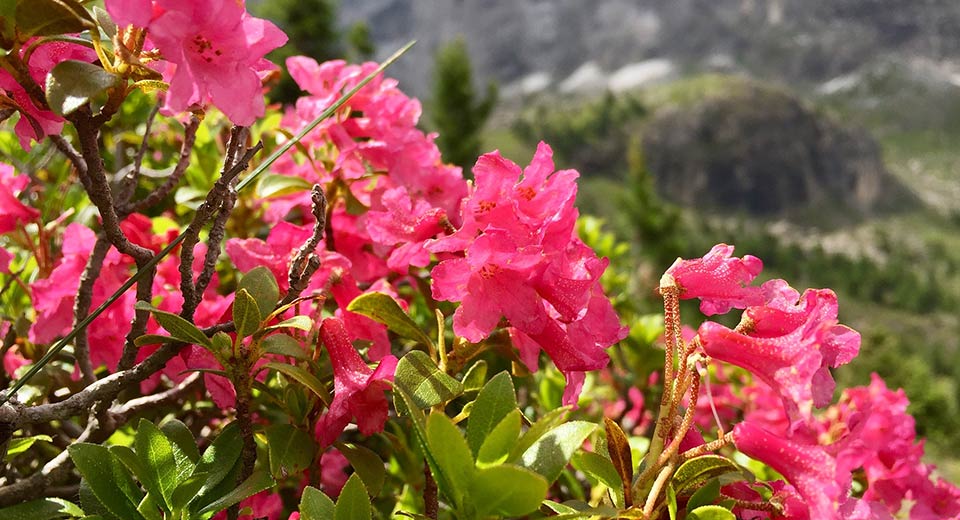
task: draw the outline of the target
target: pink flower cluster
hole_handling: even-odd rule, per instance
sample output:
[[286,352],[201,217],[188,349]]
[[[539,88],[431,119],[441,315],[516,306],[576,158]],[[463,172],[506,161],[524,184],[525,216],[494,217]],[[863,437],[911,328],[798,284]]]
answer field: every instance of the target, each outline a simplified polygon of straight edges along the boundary
[[[30,150],[32,141],[39,142],[48,135],[56,135],[60,133],[64,123],[64,119],[43,107],[36,105],[22,85],[6,70],[0,68],[0,89],[6,91],[8,97],[15,105],[21,116],[15,127],[15,132],[23,149]],[[96,59],[96,53],[90,48],[73,43],[54,41],[49,41],[37,45],[28,59],[27,68],[33,81],[42,88],[45,88],[47,74],[58,64],[67,60],[90,62]],[[25,56],[26,50],[36,41],[30,40],[20,49],[21,56]]]
[[[723,379],[701,398],[713,399],[711,409],[698,406],[697,423],[703,426],[713,421],[713,409],[728,422],[742,409],[745,419],[733,428],[733,440],[740,451],[767,464],[787,480],[767,484],[775,491],[772,501],[781,505],[784,514],[772,516],[764,511],[739,511],[754,518],[823,519],[888,519],[899,512],[905,499],[913,501],[911,519],[956,518],[960,513],[960,490],[941,479],[931,481],[932,468],[921,462],[923,443],[918,444],[903,392],[891,392],[876,375],[870,386],[846,390],[838,403],[820,414],[813,414],[814,407],[823,408],[831,403],[835,385],[828,369],[847,363],[859,353],[860,334],[837,322],[838,308],[836,295],[827,289],[805,291],[802,295],[780,280],[771,280],[760,286],[748,286],[763,266],[755,257],[732,258],[733,247],[721,244],[701,259],[679,260],[668,271],[681,289],[681,298],[701,298],[701,309],[708,314],[739,308],[745,309],[740,324],[733,330],[713,322],[702,323],[697,334],[705,354],[748,370],[757,380],[738,393]],[[761,501],[759,492],[740,482],[723,488],[726,495],[749,501]],[[865,476],[865,491],[859,499],[850,496],[853,474],[861,469]],[[719,366],[717,372],[723,376],[729,371]]]
[[454,234],[432,241],[428,247],[432,252],[463,255],[444,260],[432,270],[434,299],[461,302],[453,317],[454,331],[469,341],[478,342],[488,336],[504,317],[509,323],[511,336],[520,351],[520,357],[531,370],[536,370],[539,350],[544,350],[567,378],[564,404],[576,404],[586,371],[601,369],[609,362],[605,348],[625,337],[627,333],[602,290],[599,280],[608,263],[576,237],[574,227],[578,213],[574,206],[577,172],[570,170],[555,171],[550,147],[541,142],[529,166],[524,170],[494,152],[481,157],[474,168],[475,182],[461,209],[462,225]]
[[148,30],[149,45],[159,50],[165,63],[160,69],[169,86],[165,99],[164,112],[171,115],[209,103],[216,105],[234,124],[248,126],[265,113],[260,74],[275,68],[263,56],[287,42],[287,36],[271,22],[250,16],[241,0],[105,0],[106,9],[119,26],[134,25]]

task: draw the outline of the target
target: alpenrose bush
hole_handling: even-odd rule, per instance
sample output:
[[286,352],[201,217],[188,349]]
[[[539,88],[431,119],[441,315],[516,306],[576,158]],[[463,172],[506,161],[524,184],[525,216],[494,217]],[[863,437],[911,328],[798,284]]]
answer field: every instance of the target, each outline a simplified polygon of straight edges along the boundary
[[[838,301],[831,289],[796,290],[780,279],[754,284],[763,262],[721,243],[699,259],[676,260],[656,287],[665,307],[659,320],[613,305],[604,291],[624,276],[610,276],[610,257],[625,254],[575,208],[577,171],[555,169],[550,147],[542,142],[525,169],[495,152],[480,156],[467,182],[459,168],[444,163],[431,135],[416,128],[422,108],[374,65],[292,58],[285,65],[305,93],[292,107],[265,107],[262,89],[275,68],[263,56],[286,41],[281,31],[234,0],[109,0],[91,12],[74,0],[28,0],[2,13],[0,86],[5,117],[16,117],[15,138],[0,137],[11,164],[0,165],[0,266],[5,402],[0,410],[0,439],[6,451],[0,499],[2,518],[204,519],[209,518],[529,518],[960,519],[960,491],[925,463],[905,396],[875,377],[869,386],[836,392],[831,370],[851,362],[861,347],[859,333],[838,323]],[[695,299],[706,317],[743,311],[734,328],[709,320],[692,329],[681,322],[680,300]]]

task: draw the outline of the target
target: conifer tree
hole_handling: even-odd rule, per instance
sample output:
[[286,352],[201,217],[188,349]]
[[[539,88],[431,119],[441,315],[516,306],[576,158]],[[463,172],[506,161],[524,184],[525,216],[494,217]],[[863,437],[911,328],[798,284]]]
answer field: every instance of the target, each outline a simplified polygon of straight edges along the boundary
[[488,84],[486,94],[481,101],[474,89],[473,75],[466,44],[461,37],[440,49],[436,56],[434,75],[434,86],[433,99],[429,106],[431,110],[430,118],[435,130],[439,132],[437,142],[445,161],[462,166],[465,174],[469,176],[469,169],[477,159],[481,151],[481,131],[496,102],[497,90],[495,83]]

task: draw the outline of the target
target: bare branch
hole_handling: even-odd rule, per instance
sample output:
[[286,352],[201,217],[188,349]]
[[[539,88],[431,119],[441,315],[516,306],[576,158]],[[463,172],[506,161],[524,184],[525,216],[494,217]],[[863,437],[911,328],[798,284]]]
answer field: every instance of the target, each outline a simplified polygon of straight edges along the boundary
[[[128,205],[121,206],[120,213],[125,214],[141,211],[158,203],[171,193],[179,183],[190,164],[190,158],[200,121],[194,114],[185,127],[184,136],[179,157],[172,173],[159,188],[153,191],[141,200]],[[138,164],[136,170],[141,169]]]
[[175,386],[163,392],[133,399],[121,405],[111,408],[109,412],[116,422],[121,423],[125,423],[133,416],[145,410],[153,409],[170,404],[178,403],[184,395],[194,390],[201,378],[201,373],[193,373],[188,376],[181,382]]
[[[93,296],[93,286],[99,276],[105,258],[111,244],[101,236],[97,238],[81,278],[74,305],[74,317],[73,326],[75,327],[89,314]],[[75,340],[75,355],[84,383],[88,385],[96,381],[95,371],[90,358],[88,330],[82,330]]]

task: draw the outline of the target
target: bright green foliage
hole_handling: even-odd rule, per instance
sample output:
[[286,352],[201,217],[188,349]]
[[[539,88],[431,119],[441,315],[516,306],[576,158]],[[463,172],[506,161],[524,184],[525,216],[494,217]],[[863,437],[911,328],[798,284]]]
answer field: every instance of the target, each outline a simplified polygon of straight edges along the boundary
[[[119,445],[107,448],[96,444],[78,443],[69,448],[70,455],[82,476],[81,498],[83,510],[72,504],[48,500],[25,504],[22,509],[33,518],[83,517],[83,511],[95,512],[107,520],[207,519],[214,514],[274,485],[274,481],[268,472],[258,470],[241,484],[237,484],[242,443],[237,427],[228,427],[200,456],[190,431],[181,422],[172,421],[159,428],[149,421],[141,420],[134,436],[133,447]],[[290,464],[291,452],[304,456],[299,450],[312,447],[312,443],[301,443],[291,450],[290,436],[268,435],[274,442],[270,445],[271,465]],[[5,509],[2,518],[7,518]]]
[[494,83],[489,84],[484,98],[480,100],[474,89],[474,80],[466,44],[463,39],[457,39],[441,48],[437,54],[435,62],[433,96],[428,106],[430,119],[433,126],[439,133],[437,142],[445,161],[461,166],[466,174],[477,159],[481,152],[481,131],[497,100],[497,89]]

